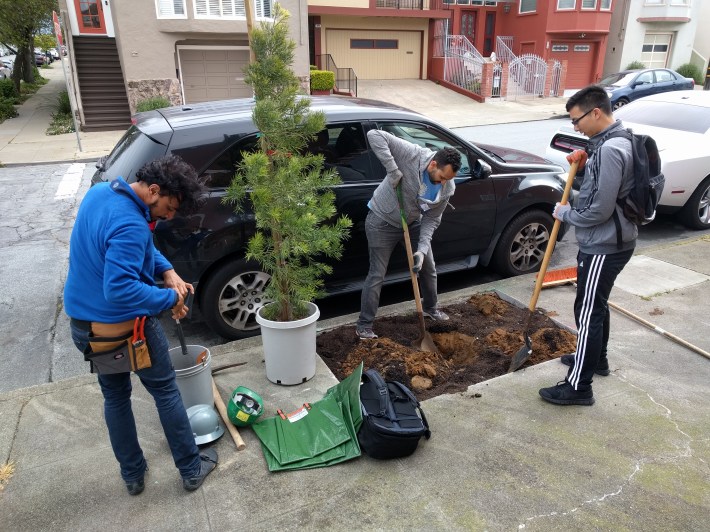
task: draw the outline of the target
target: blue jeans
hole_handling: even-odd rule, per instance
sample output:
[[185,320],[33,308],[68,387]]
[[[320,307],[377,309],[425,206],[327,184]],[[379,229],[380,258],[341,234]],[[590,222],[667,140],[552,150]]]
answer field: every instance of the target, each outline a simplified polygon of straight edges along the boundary
[[[172,453],[175,464],[183,478],[195,477],[199,474],[201,467],[199,453],[186,412],[177,386],[175,374],[168,351],[169,347],[167,339],[157,318],[149,317],[145,323],[145,334],[150,353],[152,366],[136,372],[146,390],[153,396],[164,432]],[[98,375],[98,379],[104,398],[104,414],[114,455],[119,463],[123,480],[129,482],[142,479],[147,468],[147,464],[138,440],[136,427],[131,405],[131,393],[132,389],[130,372],[118,374]],[[82,354],[88,346],[90,331],[79,322],[71,320],[71,332],[73,341]]]
[[[402,226],[394,227],[370,211],[367,216],[365,224],[369,253],[369,271],[361,295],[361,310],[357,324],[357,328],[371,328],[379,305],[380,295],[382,287],[391,255],[396,245],[404,240]],[[431,248],[424,259],[419,278],[424,310],[429,311],[435,310],[437,306],[437,277],[433,255]],[[419,234],[419,222],[410,225],[410,238],[415,253]]]

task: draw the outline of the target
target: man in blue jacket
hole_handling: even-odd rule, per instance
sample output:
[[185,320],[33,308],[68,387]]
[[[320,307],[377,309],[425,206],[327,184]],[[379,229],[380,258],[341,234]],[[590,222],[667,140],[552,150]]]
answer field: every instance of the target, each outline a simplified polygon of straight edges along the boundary
[[[135,373],[155,400],[161,423],[185,489],[191,491],[198,488],[217,462],[216,452],[211,448],[201,452],[197,447],[179,391],[168,351],[168,342],[157,317],[163,311],[170,309],[174,319],[186,316],[185,297],[194,288],[179,277],[170,264],[154,246],[149,223],[172,218],[178,211],[185,214],[194,211],[198,204],[203,187],[193,168],[177,156],[169,156],[145,165],[136,172],[136,182],[129,184],[120,177],[110,183],[100,183],[88,191],[79,209],[70,240],[69,268],[64,293],[65,310],[69,316],[73,341],[81,352],[88,351],[92,328],[131,330],[134,318],[147,316],[144,331],[152,365]],[[138,495],[144,490],[144,476],[148,466],[139,443],[131,403],[131,374],[127,373],[99,374],[98,381],[104,397],[104,414],[112,447],[129,494]],[[162,276],[164,287],[157,286],[155,279]]]
[[412,233],[412,242],[416,242],[416,251],[413,255],[413,271],[421,274],[421,287],[424,314],[435,320],[448,320],[448,316],[437,308],[437,277],[431,243],[434,232],[439,226],[444,211],[455,191],[455,184],[453,180],[461,166],[461,154],[450,146],[436,152],[401,139],[385,131],[372,130],[368,132],[368,140],[374,152],[388,173],[375,191],[368,205],[369,209],[365,224],[370,260],[369,270],[361,295],[361,309],[355,332],[360,339],[378,338],[372,327],[379,304],[380,294],[390,257],[396,245],[404,239],[399,204],[396,189],[401,184],[405,217]]
[[607,352],[610,328],[610,315],[607,302],[616,278],[632,256],[638,234],[637,226],[625,217],[616,200],[625,197],[634,185],[632,149],[629,139],[620,137],[607,138],[611,134],[623,128],[622,122],[614,119],[609,99],[603,87],[592,85],[574,94],[566,104],[574,128],[589,137],[589,157],[583,149],[573,152],[567,158],[570,163],[577,161],[584,175],[579,195],[574,207],[557,203],[553,213],[554,217],[575,227],[575,234],[579,244],[577,275],[577,286],[574,310],[578,333],[576,354],[561,356],[561,363],[570,366],[566,379],[557,385],[539,390],[540,397],[549,402],[564,405],[592,405],[594,401],[592,389],[592,378],[594,374],[605,376],[610,374]]

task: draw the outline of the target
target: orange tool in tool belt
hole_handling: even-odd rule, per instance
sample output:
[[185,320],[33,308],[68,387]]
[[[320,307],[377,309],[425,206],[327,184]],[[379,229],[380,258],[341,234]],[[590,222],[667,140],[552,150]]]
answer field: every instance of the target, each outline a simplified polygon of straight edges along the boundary
[[134,323],[132,343],[135,350],[140,347],[145,344],[145,336],[144,331],[146,316],[142,317],[137,317]]

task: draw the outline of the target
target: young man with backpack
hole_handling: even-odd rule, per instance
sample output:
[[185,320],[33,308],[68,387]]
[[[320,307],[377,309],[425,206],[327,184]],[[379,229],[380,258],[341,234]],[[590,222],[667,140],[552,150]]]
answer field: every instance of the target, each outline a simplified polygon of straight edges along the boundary
[[588,150],[577,150],[567,156],[568,162],[579,162],[578,175],[583,175],[580,193],[573,206],[557,203],[552,214],[555,218],[574,226],[579,248],[578,256],[577,287],[574,310],[578,334],[576,354],[561,356],[561,362],[570,367],[566,378],[555,386],[540,389],[539,394],[546,401],[562,405],[593,405],[592,376],[597,375],[606,376],[610,373],[607,352],[610,327],[610,314],[607,302],[616,278],[632,256],[638,234],[637,225],[626,217],[619,200],[627,197],[635,185],[632,144],[628,137],[616,134],[625,129],[620,121],[614,119],[609,99],[603,87],[591,85],[581,90],[569,99],[566,106],[575,129],[589,137]]

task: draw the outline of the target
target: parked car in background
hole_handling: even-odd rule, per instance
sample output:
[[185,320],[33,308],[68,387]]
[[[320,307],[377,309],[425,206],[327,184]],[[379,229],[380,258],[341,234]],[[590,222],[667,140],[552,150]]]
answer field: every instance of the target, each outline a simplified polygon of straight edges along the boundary
[[[333,272],[326,280],[326,290],[331,294],[361,290],[369,265],[367,240],[364,228],[368,200],[387,173],[367,143],[366,132],[375,127],[434,150],[450,145],[462,154],[462,166],[456,178],[457,190],[432,241],[439,273],[475,268],[476,264],[491,265],[506,277],[538,270],[554,224],[550,214],[555,203],[561,199],[565,179],[561,168],[531,154],[470,144],[445,128],[417,113],[382,102],[338,97],[313,97],[312,110],[325,112],[327,127],[324,144],[313,143],[308,150],[323,155],[326,167],[337,169],[343,182],[335,189],[338,212],[349,216],[354,224],[340,261],[332,262]],[[249,209],[236,214],[232,206],[221,204],[224,193],[245,153],[256,149],[259,136],[251,119],[254,99],[239,99],[167,108],[136,114],[133,124],[111,153],[99,161],[92,182],[109,181],[120,175],[132,183],[136,171],[147,162],[171,153],[181,156],[207,178],[208,198],[200,213],[157,223],[154,234],[155,244],[185,280],[196,285],[198,305],[207,324],[219,335],[232,339],[256,334],[259,327],[255,320],[257,310],[266,303],[263,292],[271,278],[256,263],[245,260],[246,244],[255,231],[254,221]],[[386,283],[410,280],[406,256],[403,250],[393,255]]]
[[52,48],[47,51],[50,53],[54,60],[56,60],[60,59],[60,57],[59,53],[56,48]]
[[5,62],[0,62],[0,79],[6,79],[10,78],[12,74],[12,69],[7,66],[6,66]]
[[37,67],[41,66],[45,64],[49,64],[48,58],[41,52],[35,52],[35,62]]
[[[677,213],[682,222],[689,227],[699,229],[710,229],[710,92],[693,90],[658,94],[642,98],[614,112],[615,118],[621,119],[624,125],[636,133],[649,135],[654,138],[658,146],[666,182],[659,204],[658,212]],[[568,168],[565,156],[575,149],[586,149],[587,138],[574,130],[570,125],[561,128],[554,134],[546,151],[546,158]]]
[[612,104],[612,108],[615,110],[639,98],[653,94],[672,91],[693,89],[695,84],[693,78],[686,78],[671,69],[657,69],[625,70],[605,77],[598,84],[605,88]]

